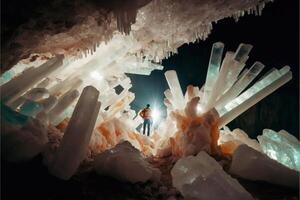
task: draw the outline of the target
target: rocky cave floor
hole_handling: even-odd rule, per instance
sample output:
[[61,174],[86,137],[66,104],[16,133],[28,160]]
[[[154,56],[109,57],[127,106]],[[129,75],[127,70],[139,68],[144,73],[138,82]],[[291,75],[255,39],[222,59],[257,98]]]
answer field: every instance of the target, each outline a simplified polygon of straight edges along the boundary
[[[63,181],[52,176],[48,173],[47,169],[42,163],[42,157],[38,156],[29,162],[19,164],[9,163],[2,160],[1,167],[1,199],[9,200],[22,198],[23,199],[56,200],[67,199],[78,200],[76,199],[93,200],[103,199],[105,200],[126,199],[130,200],[139,199],[166,199],[171,200],[183,198],[177,190],[171,186],[171,178],[170,171],[173,167],[174,161],[171,157],[161,159],[153,158],[149,158],[149,162],[155,167],[159,167],[162,172],[161,183],[155,183],[149,182],[142,184],[132,184],[119,181],[109,177],[99,176],[95,172],[90,170],[91,166],[87,164],[80,170],[81,172],[74,176],[68,181]],[[265,200],[277,200],[281,199],[288,200],[295,200],[299,199],[299,191],[262,182],[254,182],[241,179],[237,180],[252,194],[255,199]]]

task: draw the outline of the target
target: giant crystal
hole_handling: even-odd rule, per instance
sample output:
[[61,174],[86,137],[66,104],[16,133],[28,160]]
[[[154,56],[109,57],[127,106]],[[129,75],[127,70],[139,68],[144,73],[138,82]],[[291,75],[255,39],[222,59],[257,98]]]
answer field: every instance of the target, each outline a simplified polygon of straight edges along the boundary
[[263,135],[257,137],[258,139],[263,152],[273,159],[290,168],[295,170],[300,171],[300,144],[298,140],[294,136],[283,130],[276,132],[272,130],[268,129],[264,129],[263,131]]
[[57,69],[61,66],[62,66],[63,62],[62,62],[64,57],[63,55],[59,55],[53,58],[52,58],[42,65],[36,68],[30,68],[26,71],[14,79],[8,82],[1,86],[1,91],[3,95],[2,95],[1,99],[7,102],[8,103],[12,102],[15,100],[26,91],[31,87],[35,85],[37,82]]
[[165,72],[165,76],[169,86],[171,92],[173,97],[174,103],[175,108],[180,109],[182,109],[184,106],[184,99],[182,91],[178,78],[177,74],[175,70],[170,70]]
[[99,92],[95,88],[91,86],[86,86],[81,95],[73,113],[67,128],[60,145],[52,162],[49,163],[49,171],[54,175],[62,179],[69,179],[76,171],[81,161],[84,159],[91,136],[93,131],[100,107],[100,103],[98,101]]
[[214,43],[211,51],[210,60],[209,62],[207,74],[204,88],[204,92],[202,100],[201,100],[203,105],[207,103],[207,99],[211,93],[211,91],[216,81],[219,74],[219,70],[220,64],[222,60],[222,56],[224,45],[223,43],[219,42],[215,43]]
[[219,124],[219,128],[225,125],[242,113],[265,97],[270,94],[283,85],[288,82],[292,78],[292,74],[289,70],[288,65],[279,70],[275,70],[261,80],[256,83],[251,87],[243,93],[227,104],[223,108],[218,111],[221,116]]

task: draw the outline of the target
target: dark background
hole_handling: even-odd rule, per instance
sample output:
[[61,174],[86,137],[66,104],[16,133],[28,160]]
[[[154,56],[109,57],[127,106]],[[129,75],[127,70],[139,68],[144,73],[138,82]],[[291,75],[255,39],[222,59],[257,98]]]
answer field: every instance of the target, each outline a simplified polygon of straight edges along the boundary
[[246,64],[249,68],[255,61],[259,61],[266,65],[262,73],[263,74],[273,67],[280,68],[286,65],[290,66],[293,73],[293,79],[285,85],[264,99],[234,120],[229,125],[230,128],[240,128],[247,132],[251,137],[255,137],[260,134],[264,128],[269,128],[277,131],[284,129],[299,138],[299,0],[278,0],[274,2],[267,4],[261,16],[247,15],[243,17],[237,22],[230,18],[221,20],[217,23],[214,23],[212,32],[206,40],[198,43],[186,44],[179,48],[178,53],[168,59],[163,60],[162,65],[165,67],[163,71],[153,71],[150,76],[128,75],[132,78],[133,86],[132,91],[136,94],[136,98],[132,105],[134,109],[138,110],[144,107],[146,103],[155,104],[165,113],[165,108],[163,105],[164,92],[168,87],[167,83],[164,76],[164,71],[172,69],[176,70],[184,93],[188,84],[196,85],[201,87],[205,80],[212,44],[218,41],[224,42],[225,46],[224,51],[235,51],[240,43],[251,43],[254,47],[250,53],[250,57]]

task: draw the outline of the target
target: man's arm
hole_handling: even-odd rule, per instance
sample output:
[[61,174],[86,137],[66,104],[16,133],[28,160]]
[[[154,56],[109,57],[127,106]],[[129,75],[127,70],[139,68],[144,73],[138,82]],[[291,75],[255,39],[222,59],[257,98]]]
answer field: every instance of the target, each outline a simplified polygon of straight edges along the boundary
[[139,112],[139,114],[143,119],[144,117],[144,110],[143,110]]

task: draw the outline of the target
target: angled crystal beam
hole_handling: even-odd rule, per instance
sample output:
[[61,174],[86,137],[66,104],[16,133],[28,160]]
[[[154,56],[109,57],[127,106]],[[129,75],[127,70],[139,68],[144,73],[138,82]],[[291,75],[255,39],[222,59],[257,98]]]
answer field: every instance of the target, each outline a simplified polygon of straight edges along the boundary
[[77,89],[83,82],[80,78],[72,76],[55,85],[49,89],[49,93],[53,95],[57,95],[62,94],[71,89]]
[[1,91],[2,95],[1,99],[7,103],[12,102],[15,100],[26,91],[32,87],[39,81],[43,78],[51,73],[57,69],[63,64],[63,60],[64,56],[62,55],[57,55],[56,57],[52,58],[45,63],[40,66],[36,68],[31,69],[24,73],[23,73],[15,79],[12,80],[1,86]]
[[26,101],[26,98],[23,96],[20,97],[15,100],[16,101],[11,102],[8,104],[6,105],[8,106],[12,109],[15,110],[20,106]]
[[185,102],[183,94],[178,78],[177,74],[175,70],[169,70],[165,72],[165,76],[169,86],[171,92],[173,97],[174,103],[175,108],[179,109],[183,109],[185,104]]
[[262,70],[264,67],[264,65],[263,64],[259,62],[255,62],[250,69],[245,71],[234,85],[220,98],[218,100],[216,103],[216,109],[219,110],[237,96],[249,85]]
[[36,101],[44,97],[49,95],[47,89],[43,88],[33,88],[27,92],[22,96],[18,97],[16,100],[6,103],[10,108],[15,109],[25,102],[26,100],[26,99],[34,101]]
[[259,81],[239,96],[229,103],[222,109],[218,111],[220,115],[219,123],[219,127],[222,127],[227,124],[255,104],[261,100],[292,79],[292,74],[289,70],[289,66],[285,66],[285,67],[278,71],[278,70],[273,71],[273,72],[260,81]]
[[205,83],[204,92],[201,102],[203,103],[201,104],[206,104],[208,98],[210,94],[219,74],[219,70],[222,59],[223,50],[224,48],[224,44],[221,42],[216,42],[218,43],[214,43],[212,48],[209,62],[207,74]]
[[50,83],[50,78],[46,78],[44,79],[39,83],[37,84],[36,88],[46,88]]
[[49,122],[52,123],[55,121],[58,116],[72,104],[79,95],[79,92],[76,90],[70,89],[72,90],[70,90],[60,98],[54,108],[51,109],[48,114],[49,118]]
[[76,105],[73,113],[59,147],[52,163],[50,163],[49,168],[50,173],[62,179],[67,180],[75,173],[81,162],[84,159],[90,140],[100,108],[100,104],[98,101],[99,91],[92,86],[88,86],[84,88],[79,100]]
[[246,63],[244,62],[248,59],[248,55],[253,47],[252,45],[248,44],[241,43],[236,51],[235,56],[234,54],[234,59],[239,62]]
[[105,118],[106,119],[108,120],[113,118],[114,117],[119,113],[122,111],[134,100],[135,96],[133,93],[129,92],[128,92],[126,96],[122,99],[121,100],[116,102],[115,104],[111,105],[107,112],[107,114]]
[[105,108],[114,104],[117,104],[115,103],[120,101],[127,96],[129,92],[128,89],[124,89],[118,96],[115,92],[113,95],[109,95],[109,97],[106,97],[105,100],[104,98],[102,103],[101,101],[103,109],[105,109]]
[[173,95],[172,94],[170,90],[171,89],[166,89],[168,90],[165,90],[164,94],[165,96],[172,105],[174,105]]
[[31,100],[27,99],[26,99],[25,103],[21,106],[19,112],[22,114],[29,116],[34,117],[40,112],[43,110],[43,106],[40,104]]
[[49,97],[41,100],[39,102],[43,107],[43,111],[47,113],[51,109],[55,106],[58,100],[57,99],[55,96],[50,95]]
[[218,97],[219,96],[224,92],[224,87],[226,79],[227,73],[228,73],[231,62],[233,59],[234,53],[232,52],[226,52],[225,56],[222,62],[222,65],[220,70],[219,75],[210,93],[209,97],[207,97],[208,101],[204,104],[203,104],[206,110],[207,111],[212,108],[214,103]]

